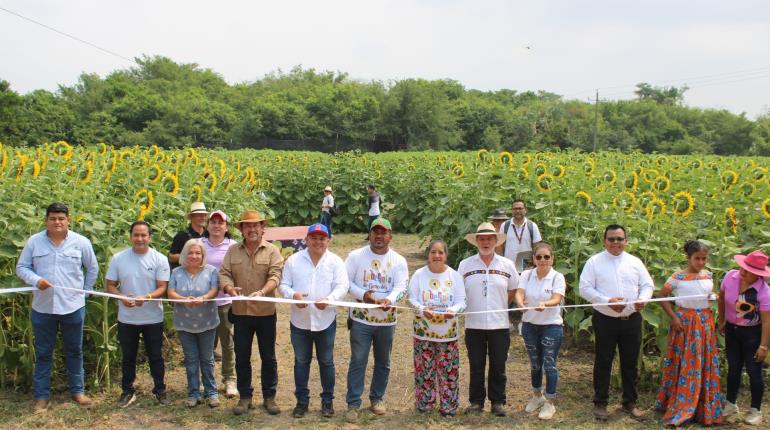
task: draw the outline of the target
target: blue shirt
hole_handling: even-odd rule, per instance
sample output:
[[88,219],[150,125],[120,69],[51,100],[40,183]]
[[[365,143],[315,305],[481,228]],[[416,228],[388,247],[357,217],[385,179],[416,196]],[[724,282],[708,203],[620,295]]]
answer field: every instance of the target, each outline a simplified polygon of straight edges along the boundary
[[[199,333],[216,328],[219,324],[219,320],[216,302],[208,301],[197,307],[189,308],[181,303],[174,303],[174,328],[178,331],[183,331],[191,333]],[[219,282],[218,272],[214,266],[207,264],[200,272],[192,276],[181,266],[173,269],[170,279],[169,288],[175,290],[178,295],[198,297],[207,293],[213,288],[218,288]]]
[[[145,254],[136,254],[131,247],[114,255],[109,264],[105,278],[110,281],[115,281],[119,283],[119,288],[122,293],[140,297],[145,296],[156,290],[158,281],[168,281],[170,274],[169,265],[167,257],[151,247]],[[163,301],[149,301],[140,306],[131,308],[124,305],[122,301],[118,301],[118,321],[125,324],[141,325],[162,323],[164,319],[163,308]]]
[[32,235],[23,249],[16,267],[16,273],[26,284],[36,287],[40,279],[45,279],[55,287],[42,290],[36,289],[33,293],[32,309],[41,313],[63,315],[71,313],[85,306],[85,294],[56,288],[63,287],[92,291],[98,276],[98,263],[90,241],[83,236],[69,230],[64,240],[57,246],[48,238],[47,229],[39,233]]

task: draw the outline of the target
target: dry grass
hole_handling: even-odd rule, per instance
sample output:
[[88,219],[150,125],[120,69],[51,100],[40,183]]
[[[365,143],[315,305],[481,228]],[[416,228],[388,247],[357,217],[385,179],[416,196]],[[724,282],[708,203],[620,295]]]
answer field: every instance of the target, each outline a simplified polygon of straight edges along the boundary
[[[410,312],[401,312],[392,357],[390,381],[385,400],[388,414],[377,418],[367,412],[356,426],[344,422],[347,361],[349,345],[343,310],[338,313],[338,333],[335,353],[337,381],[335,392],[336,417],[328,420],[320,416],[320,387],[317,364],[311,366],[311,411],[304,419],[291,419],[290,412],[295,402],[293,391],[293,354],[289,339],[289,310],[279,306],[277,348],[279,379],[277,401],[284,411],[278,416],[270,416],[258,408],[246,417],[234,417],[230,411],[237,401],[223,399],[223,406],[215,410],[201,405],[191,410],[183,405],[186,395],[186,382],[179,344],[174,341],[167,350],[167,382],[174,405],[167,407],[157,405],[150,393],[151,382],[146,365],[139,369],[137,384],[139,397],[137,403],[126,409],[117,409],[114,405],[120,393],[118,386],[107,392],[92,393],[97,403],[92,409],[84,410],[69,402],[66,392],[55,395],[48,412],[40,415],[31,415],[32,402],[30,393],[0,392],[0,428],[45,428],[50,429],[79,428],[102,429],[131,428],[151,430],[167,429],[280,428],[329,429],[333,428],[412,429],[437,429],[449,426],[459,429],[494,428],[546,429],[555,428],[583,429],[604,428],[660,428],[659,416],[650,410],[642,421],[633,420],[619,410],[619,404],[611,406],[611,420],[605,424],[596,423],[592,417],[591,388],[592,353],[580,348],[563,349],[559,357],[560,380],[556,416],[549,422],[540,422],[536,417],[525,414],[522,409],[530,395],[529,364],[521,338],[513,335],[508,363],[508,418],[496,418],[487,413],[477,416],[462,416],[443,418],[436,414],[420,414],[414,411]],[[425,263],[421,252],[424,246],[416,236],[396,235],[390,245],[407,258],[411,272]],[[362,234],[341,234],[336,236],[331,247],[334,252],[343,257],[351,250],[364,245]],[[461,345],[461,403],[466,406],[468,372],[464,345]],[[640,406],[650,407],[653,401],[654,389],[641,392]],[[255,401],[259,401],[258,353],[253,354],[255,374]],[[363,398],[365,407],[371,371],[370,364]],[[617,403],[619,392],[613,389],[612,397]],[[749,400],[742,398],[740,402],[746,406]],[[118,377],[120,372],[118,363],[115,370]]]

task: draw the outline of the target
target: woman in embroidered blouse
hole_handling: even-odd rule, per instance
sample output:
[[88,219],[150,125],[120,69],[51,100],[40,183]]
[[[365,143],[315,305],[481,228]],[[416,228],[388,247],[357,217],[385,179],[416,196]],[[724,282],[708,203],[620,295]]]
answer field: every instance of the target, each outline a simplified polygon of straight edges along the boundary
[[[694,421],[706,425],[722,422],[722,396],[720,389],[719,357],[713,311],[708,300],[713,291],[712,275],[706,268],[709,249],[704,243],[696,240],[688,240],[683,247],[687,258],[687,268],[672,274],[659,292],[659,297],[682,297],[675,300],[677,307],[676,312],[669,301],[659,302],[670,319],[667,351],[663,364],[663,374],[655,405],[656,409],[663,412],[664,425],[678,426]],[[702,297],[684,298],[688,296],[704,296]]]
[[187,406],[192,407],[202,403],[200,389],[201,378],[204,386],[204,397],[208,405],[213,408],[219,406],[214,366],[213,348],[219,319],[216,302],[207,300],[215,298],[218,292],[218,272],[213,266],[206,264],[206,254],[204,245],[200,239],[190,239],[184,246],[180,254],[180,266],[172,271],[168,291],[169,299],[186,300],[185,303],[174,303],[174,325],[182,345],[187,376],[188,392]]
[[[551,419],[555,413],[554,400],[556,396],[556,389],[558,378],[558,371],[556,365],[557,357],[563,337],[563,321],[560,308],[566,289],[566,283],[563,275],[553,269],[554,257],[552,247],[544,242],[539,242],[533,248],[533,259],[536,268],[523,271],[514,297],[518,307],[535,307],[524,312],[522,316],[522,335],[531,363],[531,379],[534,395],[524,408],[527,413],[538,412],[538,418],[546,420]],[[542,381],[544,371],[546,380],[545,395],[543,395]]]
[[411,278],[409,286],[409,301],[418,310],[413,321],[416,408],[422,413],[434,408],[434,404],[438,403],[439,412],[445,416],[455,415],[459,404],[459,351],[457,342],[459,329],[456,314],[463,311],[466,305],[464,282],[461,276],[446,264],[448,253],[446,243],[440,240],[433,240],[428,247],[428,265],[417,270]]

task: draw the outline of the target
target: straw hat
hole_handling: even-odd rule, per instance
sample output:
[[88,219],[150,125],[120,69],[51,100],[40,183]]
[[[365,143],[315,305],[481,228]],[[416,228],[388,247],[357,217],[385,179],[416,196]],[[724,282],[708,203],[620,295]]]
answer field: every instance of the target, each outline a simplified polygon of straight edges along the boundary
[[190,209],[186,216],[188,219],[191,215],[199,213],[207,214],[209,213],[206,208],[204,203],[202,202],[193,202],[190,207]]
[[497,231],[491,223],[487,222],[482,222],[478,227],[475,233],[470,233],[465,235],[465,239],[475,246],[479,246],[476,240],[477,236],[484,235],[495,235],[497,240],[495,245],[496,247],[502,245],[506,239],[506,235]]

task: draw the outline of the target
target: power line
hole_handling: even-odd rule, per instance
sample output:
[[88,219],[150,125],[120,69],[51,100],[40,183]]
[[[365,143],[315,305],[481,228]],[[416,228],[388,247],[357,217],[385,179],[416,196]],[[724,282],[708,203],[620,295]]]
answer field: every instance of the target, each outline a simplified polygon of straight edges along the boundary
[[25,20],[59,34],[97,49],[108,54],[119,58],[129,62],[137,64],[135,60],[122,55],[106,48],[104,48],[95,44],[45,24],[0,6],[0,10]]

